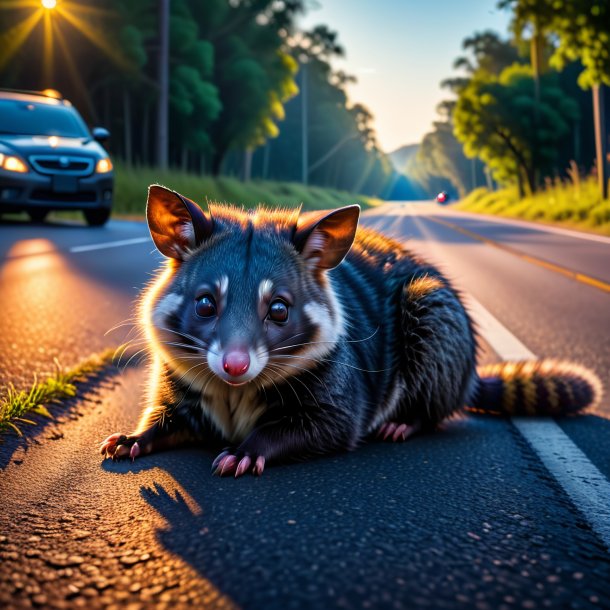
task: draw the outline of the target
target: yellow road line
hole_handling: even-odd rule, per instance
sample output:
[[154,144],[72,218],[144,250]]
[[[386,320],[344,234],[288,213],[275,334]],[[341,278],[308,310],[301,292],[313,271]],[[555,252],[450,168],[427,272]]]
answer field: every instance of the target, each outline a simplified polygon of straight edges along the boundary
[[610,292],[610,284],[603,281],[547,261],[524,253],[516,249],[498,242],[466,229],[448,221],[431,216],[426,216],[427,219],[447,227],[470,237],[478,241],[502,250],[520,258],[530,263],[554,272],[579,282],[593,287],[606,292]]

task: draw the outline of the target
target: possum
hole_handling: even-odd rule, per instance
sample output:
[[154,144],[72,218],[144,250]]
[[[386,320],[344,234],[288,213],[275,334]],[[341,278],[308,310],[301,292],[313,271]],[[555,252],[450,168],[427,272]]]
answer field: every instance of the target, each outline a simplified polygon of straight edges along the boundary
[[598,403],[601,384],[592,372],[576,364],[548,361],[504,363],[476,369],[477,341],[472,321],[451,282],[435,268],[416,257],[400,243],[358,225],[360,209],[357,205],[317,212],[262,207],[251,210],[210,203],[206,212],[191,200],[160,185],[149,187],[147,217],[152,240],[168,261],[145,292],[140,303],[140,316],[146,343],[152,358],[147,405],[134,432],[112,434],[101,444],[101,455],[115,459],[134,458],[187,443],[223,449],[213,463],[213,472],[223,476],[260,475],[268,464],[354,449],[369,439],[400,442],[418,433],[434,430],[441,422],[464,409],[501,415],[561,415],[574,413]]

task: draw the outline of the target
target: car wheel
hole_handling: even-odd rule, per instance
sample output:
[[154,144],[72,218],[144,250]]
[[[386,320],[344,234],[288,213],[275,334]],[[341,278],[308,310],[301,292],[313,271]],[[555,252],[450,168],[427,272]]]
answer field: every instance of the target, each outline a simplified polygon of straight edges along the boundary
[[100,208],[102,209],[85,210],[84,213],[86,221],[89,226],[102,226],[109,220],[111,211],[107,208]]
[[50,210],[42,209],[35,209],[27,212],[32,222],[39,223],[43,223],[46,218]]

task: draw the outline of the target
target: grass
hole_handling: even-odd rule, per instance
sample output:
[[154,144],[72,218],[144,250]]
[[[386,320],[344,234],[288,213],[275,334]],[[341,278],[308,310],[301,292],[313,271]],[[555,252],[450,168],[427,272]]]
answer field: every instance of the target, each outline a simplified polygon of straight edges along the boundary
[[558,181],[553,183],[549,182],[544,190],[520,200],[516,188],[508,188],[490,192],[485,188],[479,188],[474,190],[455,206],[455,209],[471,212],[516,218],[562,226],[606,235],[610,235],[610,200],[602,201],[596,180],[591,177],[581,180],[576,177],[575,181],[567,183]]
[[312,210],[338,207],[344,205],[359,203],[363,208],[381,204],[378,199],[337,190],[312,186],[305,186],[299,183],[252,180],[246,183],[234,178],[222,177],[200,176],[175,170],[161,171],[151,168],[128,168],[118,163],[115,169],[115,191],[113,211],[115,215],[144,216],[147,186],[156,182],[173,189],[201,204],[205,204],[206,199],[213,201],[232,203],[252,207],[260,203],[293,207],[303,204],[304,209]]
[[53,417],[47,407],[77,395],[77,384],[85,382],[97,374],[113,360],[116,349],[108,349],[98,354],[94,354],[71,369],[65,370],[60,366],[59,362],[55,359],[56,371],[54,375],[41,382],[35,381],[29,389],[18,390],[12,384],[0,389],[0,433],[11,430],[22,436],[19,424],[36,424],[33,420],[26,418],[31,414]]

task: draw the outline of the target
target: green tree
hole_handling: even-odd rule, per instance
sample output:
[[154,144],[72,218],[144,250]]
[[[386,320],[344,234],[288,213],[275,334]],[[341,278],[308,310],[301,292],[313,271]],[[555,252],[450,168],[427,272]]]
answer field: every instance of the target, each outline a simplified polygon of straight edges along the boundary
[[[344,53],[337,39],[337,35],[324,26],[318,26],[311,31],[303,33],[294,41],[290,53],[301,65],[300,83],[306,71],[307,85],[307,97],[306,104],[309,127],[307,133],[309,148],[308,162],[310,183],[372,194],[381,194],[390,182],[393,172],[389,160],[379,149],[372,124],[373,118],[369,110],[360,104],[349,105],[345,88],[348,83],[353,82],[353,77],[332,70],[331,59]],[[302,110],[303,98],[299,95],[286,105],[286,119],[277,140],[268,141],[255,160],[262,168],[262,174],[266,177],[300,180],[302,163]],[[271,168],[265,173],[264,167]]]
[[[468,160],[463,151],[463,144],[454,136],[453,113],[457,102],[453,98],[441,102],[437,108],[441,120],[434,123],[434,129],[424,136],[415,159],[410,162],[408,170],[410,176],[427,187],[428,191],[455,190],[459,196],[463,196],[472,188],[484,180],[480,161]],[[462,46],[465,53],[454,61],[453,68],[464,74],[443,80],[442,86],[457,95],[468,86],[474,75],[486,75],[492,79],[507,67],[521,60],[518,48],[511,42],[503,39],[494,31],[484,31],[475,33],[463,41]]]
[[293,30],[295,16],[304,9],[300,1],[251,0],[242,2],[228,2],[224,0],[190,0],[191,9],[204,37],[212,44],[214,51],[213,81],[218,90],[222,109],[218,117],[211,126],[209,133],[213,149],[211,170],[214,175],[219,173],[228,151],[232,149],[251,150],[264,143],[267,138],[278,136],[279,130],[276,123],[284,118],[284,103],[299,92],[294,79],[298,66],[291,56],[283,50],[283,36]]
[[526,183],[531,193],[537,189],[536,176],[540,173],[546,175],[552,172],[557,160],[557,149],[570,133],[572,124],[578,117],[578,105],[559,87],[557,73],[544,74],[540,102],[535,99],[531,67],[515,65],[507,68],[497,78],[484,73],[474,75],[470,82],[460,93],[453,117],[456,137],[463,143],[466,155],[470,157],[478,156],[490,167],[499,183],[518,182],[522,194]]
[[471,163],[464,154],[462,144],[456,138],[453,132],[453,127],[451,121],[435,121],[433,131],[425,135],[419,147],[417,154],[417,160],[421,165],[423,172],[422,178],[428,183],[432,177],[442,177],[448,180],[457,191],[459,196],[463,197],[470,190],[471,182]]
[[519,38],[526,30],[537,31],[544,35],[555,35],[551,64],[560,70],[568,63],[575,60],[580,60],[584,68],[579,78],[579,84],[584,88],[603,83],[610,86],[610,54],[607,50],[610,46],[610,3],[606,0],[501,0],[498,4],[500,8],[511,8],[514,15],[512,29]]
[[532,40],[537,41],[540,37],[552,35],[555,40],[554,50],[550,61],[560,70],[570,61],[579,60],[584,68],[578,79],[580,86],[584,88],[592,87],[595,127],[597,170],[600,192],[603,199],[608,197],[607,135],[605,128],[605,107],[603,85],[610,85],[610,54],[608,50],[610,43],[610,5],[607,0],[500,0],[499,7],[512,7],[514,14],[512,27],[517,36],[521,36],[524,30],[528,28],[533,30]]

